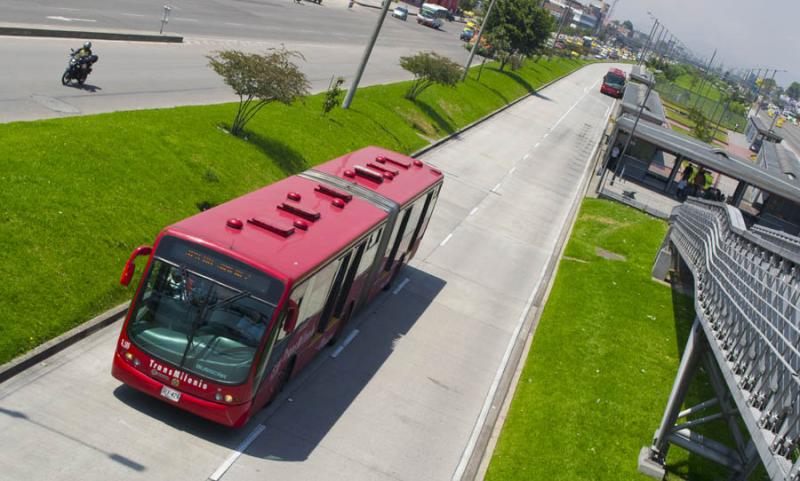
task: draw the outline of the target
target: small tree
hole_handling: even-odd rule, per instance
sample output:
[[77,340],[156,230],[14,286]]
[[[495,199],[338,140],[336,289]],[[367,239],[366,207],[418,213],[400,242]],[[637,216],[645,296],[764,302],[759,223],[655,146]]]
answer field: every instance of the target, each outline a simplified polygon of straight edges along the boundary
[[292,61],[293,57],[304,59],[299,52],[286,50],[282,47],[278,49],[271,49],[265,54],[249,54],[235,50],[226,50],[217,52],[212,56],[208,56],[210,67],[221,76],[239,97],[240,102],[230,130],[233,135],[240,136],[246,124],[267,104],[277,101],[288,105],[298,98],[305,96],[309,90],[308,79]]
[[414,75],[414,79],[405,96],[409,100],[416,100],[419,94],[434,84],[439,84],[454,87],[459,80],[462,72],[461,66],[448,58],[437,54],[433,52],[420,52],[412,56],[400,57],[400,63],[401,67]]
[[705,142],[711,142],[714,137],[714,132],[709,121],[701,111],[697,109],[691,109],[689,113],[689,118],[694,124],[692,131],[697,138]]
[[323,115],[327,115],[332,109],[341,104],[341,97],[345,91],[341,87],[345,80],[342,76],[335,79],[332,77],[328,88],[326,92],[323,104]]

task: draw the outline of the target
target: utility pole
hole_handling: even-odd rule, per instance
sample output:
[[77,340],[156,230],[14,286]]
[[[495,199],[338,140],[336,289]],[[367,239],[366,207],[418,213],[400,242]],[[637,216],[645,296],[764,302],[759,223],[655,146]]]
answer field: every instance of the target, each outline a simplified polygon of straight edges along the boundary
[[[489,17],[496,2],[496,0],[492,0],[483,19],[482,23],[477,35],[476,40],[470,52],[470,54],[464,67],[461,80],[462,82],[466,80],[472,62],[480,43],[484,29],[488,21]],[[545,3],[542,1],[542,5]],[[390,0],[386,0],[387,2]]]
[[641,65],[643,61],[645,55],[650,44],[653,34],[659,23],[657,19],[655,19],[654,24],[651,30],[647,40],[640,53],[639,58],[636,65]]
[[562,14],[561,20],[559,24],[559,28],[558,29],[551,48],[550,54],[548,58],[552,58],[552,54],[555,48],[556,43],[557,43],[567,17],[572,12],[571,8],[565,4]]
[[615,171],[612,177],[611,184],[612,186],[617,177],[621,167],[624,162],[624,158],[634,135],[642,114],[651,93],[655,80],[654,78],[653,81],[648,83],[648,85],[644,99],[638,112],[629,136],[626,140],[626,142],[619,156]]
[[[763,87],[766,82],[766,76],[768,72],[768,69],[766,69],[764,79],[759,87],[756,97],[757,108],[754,117],[758,118],[757,117],[760,111],[760,107],[761,103],[759,100],[760,93]],[[773,81],[775,76],[778,69],[774,69],[773,72],[772,76],[770,77]]]
[[347,109],[349,108],[351,104],[372,51],[391,3],[391,0],[383,0],[383,5],[371,37],[365,49],[354,79],[343,103],[342,108]]
[[[710,70],[711,66],[712,65],[717,52],[716,48],[709,62],[704,73],[698,92],[701,92],[705,85],[706,79]],[[697,108],[697,105],[700,99],[700,95],[698,93],[693,108]]]
[[663,58],[661,53],[663,50],[663,41],[668,31],[662,24],[662,29],[657,41],[655,45],[654,54],[658,58],[660,62]]

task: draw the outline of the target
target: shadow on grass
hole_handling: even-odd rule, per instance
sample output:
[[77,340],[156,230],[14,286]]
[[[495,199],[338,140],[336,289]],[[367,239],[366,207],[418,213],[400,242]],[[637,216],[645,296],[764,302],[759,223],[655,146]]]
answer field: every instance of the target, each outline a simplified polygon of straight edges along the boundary
[[499,72],[512,80],[513,80],[525,89],[529,93],[535,93],[536,89],[525,79],[520,76],[516,72],[508,70],[504,70]]
[[456,131],[456,127],[452,124],[438,112],[428,104],[419,100],[413,100],[414,104],[419,108],[431,119],[432,119],[440,131],[443,131],[447,134],[451,134]]
[[257,133],[251,132],[247,132],[246,136],[248,142],[259,148],[266,156],[274,161],[276,166],[285,174],[291,175],[298,173],[308,167],[307,161],[300,153],[281,141],[263,136]]

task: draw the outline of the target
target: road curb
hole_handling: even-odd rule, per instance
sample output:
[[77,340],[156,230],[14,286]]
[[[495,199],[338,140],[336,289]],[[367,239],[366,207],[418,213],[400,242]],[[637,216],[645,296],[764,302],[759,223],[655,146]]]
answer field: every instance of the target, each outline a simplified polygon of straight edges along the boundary
[[52,28],[45,28],[21,26],[0,26],[0,36],[54,37],[59,38],[95,39],[100,40],[129,41],[172,43],[183,43],[183,37],[175,35],[165,35],[125,32],[101,31],[75,30]]
[[123,317],[130,303],[126,302],[110,309],[90,320],[22,355],[0,366],[0,383],[1,383],[57,353],[104,327],[109,325]]
[[[116,321],[124,315],[130,302],[126,302],[102,313],[90,320],[20,356],[0,366],[0,383],[55,354],[104,327]],[[473,122],[453,133],[411,154],[412,157],[417,157],[457,137],[464,132],[492,118],[503,111],[534,94],[536,92],[531,92]],[[539,87],[536,91],[543,89],[590,65],[590,63],[546,83]]]

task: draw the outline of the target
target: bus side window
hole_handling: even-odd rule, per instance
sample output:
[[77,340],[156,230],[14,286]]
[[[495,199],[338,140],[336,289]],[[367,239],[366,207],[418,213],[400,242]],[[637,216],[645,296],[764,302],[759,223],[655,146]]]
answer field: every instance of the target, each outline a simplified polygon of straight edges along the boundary
[[383,234],[383,226],[371,235],[367,242],[366,249],[363,255],[357,271],[357,276],[359,276],[369,269],[373,264],[380,242],[380,240]]
[[438,196],[440,188],[438,188],[426,194],[423,210],[411,241],[410,245],[414,245],[421,235],[423,235],[433,212]]
[[320,313],[328,297],[333,280],[342,259],[338,259],[324,267],[311,278],[307,282],[308,286],[301,306],[299,304],[298,326],[296,330],[311,318]]
[[307,281],[297,286],[293,289],[286,307],[285,306],[273,330],[270,334],[271,338],[266,345],[264,350],[265,354],[261,365],[257,373],[257,379],[261,380],[265,374],[271,372],[277,362],[281,357],[288,343],[289,335],[283,328],[285,322],[287,317],[288,305],[291,303],[297,306],[299,311],[302,308],[304,296],[309,282]]
[[398,250],[411,212],[412,206],[408,206],[399,214],[389,245],[391,250],[384,268],[385,271],[389,271],[393,267]]

